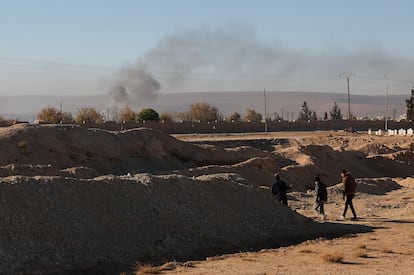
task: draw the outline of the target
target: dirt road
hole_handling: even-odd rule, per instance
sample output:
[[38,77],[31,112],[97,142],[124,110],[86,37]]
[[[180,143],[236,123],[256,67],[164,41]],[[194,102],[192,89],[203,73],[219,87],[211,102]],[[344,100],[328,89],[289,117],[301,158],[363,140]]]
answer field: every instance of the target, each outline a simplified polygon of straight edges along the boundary
[[[324,239],[312,240],[296,245],[274,249],[268,249],[257,252],[252,252],[226,255],[208,258],[204,261],[171,264],[164,265],[174,270],[164,270],[161,274],[302,274],[414,274],[414,179],[410,178],[407,179],[395,179],[401,188],[382,195],[359,193],[354,202],[355,207],[360,218],[356,221],[347,220],[343,221],[338,219],[343,208],[343,201],[340,195],[331,195],[326,207],[328,216],[325,223],[357,223],[373,227],[374,231],[369,233],[353,234],[335,239]],[[291,196],[290,207],[306,216],[318,220],[318,216],[312,209],[313,199],[310,194],[296,193]]]

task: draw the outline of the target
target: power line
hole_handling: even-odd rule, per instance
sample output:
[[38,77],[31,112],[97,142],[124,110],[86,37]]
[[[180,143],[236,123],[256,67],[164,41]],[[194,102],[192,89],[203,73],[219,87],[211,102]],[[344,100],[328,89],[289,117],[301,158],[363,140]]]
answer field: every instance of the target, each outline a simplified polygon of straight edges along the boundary
[[[29,59],[0,57],[0,64],[17,67],[25,68],[57,71],[105,75],[113,76],[120,75],[120,76],[129,74],[133,75],[148,74],[161,78],[166,77],[173,77],[194,80],[210,80],[208,79],[227,81],[271,81],[292,82],[300,80],[319,81],[333,81],[336,77],[333,75],[298,75],[294,77],[288,75],[278,74],[238,74],[193,72],[185,73],[177,71],[170,71],[151,69],[146,72],[144,68],[140,69],[138,65],[135,67],[133,65],[120,66],[119,68],[103,66],[98,66],[50,61],[35,60]],[[401,86],[409,85],[413,87],[414,80],[394,79],[389,78],[388,81],[394,85]],[[368,80],[373,81],[384,81],[383,77],[366,75],[354,75],[356,81]],[[344,73],[339,74],[343,75]]]

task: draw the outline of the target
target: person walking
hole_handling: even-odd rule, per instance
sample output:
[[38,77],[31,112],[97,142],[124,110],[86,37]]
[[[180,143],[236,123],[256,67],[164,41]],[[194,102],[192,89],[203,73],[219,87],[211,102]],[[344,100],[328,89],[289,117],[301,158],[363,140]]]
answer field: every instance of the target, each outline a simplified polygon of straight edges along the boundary
[[277,173],[275,175],[274,173],[275,179],[275,180],[272,184],[271,190],[272,190],[273,195],[275,195],[277,197],[278,201],[286,205],[287,205],[287,190],[292,188],[292,185],[287,185],[284,181],[280,179],[280,175],[281,174]]
[[325,184],[321,182],[319,177],[316,177],[314,181],[315,183],[315,208],[314,208],[320,215],[322,220],[325,220],[326,216],[324,210],[324,204],[326,203],[327,199],[327,191],[326,186]]
[[357,215],[354,208],[353,203],[352,201],[355,195],[356,191],[356,183],[354,177],[347,171],[342,169],[341,173],[342,179],[343,197],[344,201],[346,196],[345,207],[343,213],[340,217],[341,219],[345,219],[346,214],[348,207],[348,205],[351,210],[353,215],[352,221],[357,219]]

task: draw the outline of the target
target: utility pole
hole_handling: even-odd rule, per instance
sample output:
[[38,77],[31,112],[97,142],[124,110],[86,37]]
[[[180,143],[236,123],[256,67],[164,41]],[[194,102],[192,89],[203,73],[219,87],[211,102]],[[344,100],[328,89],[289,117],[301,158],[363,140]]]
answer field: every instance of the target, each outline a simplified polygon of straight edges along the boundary
[[349,86],[350,78],[353,76],[355,76],[355,73],[353,72],[344,72],[338,75],[340,76],[338,77],[342,78],[346,78],[347,82],[348,100],[348,120],[351,120],[351,115],[350,98],[350,84]]
[[266,90],[264,87],[264,107],[265,115],[264,113],[265,125],[265,133],[269,132],[268,131],[267,122],[267,111],[266,96]]
[[384,77],[386,80],[386,102],[385,119],[385,130],[387,133],[388,129],[388,92],[389,84],[389,80],[386,74],[384,73],[383,72]]
[[60,104],[60,123],[64,122],[63,121],[63,115],[62,102],[60,102],[59,106]]

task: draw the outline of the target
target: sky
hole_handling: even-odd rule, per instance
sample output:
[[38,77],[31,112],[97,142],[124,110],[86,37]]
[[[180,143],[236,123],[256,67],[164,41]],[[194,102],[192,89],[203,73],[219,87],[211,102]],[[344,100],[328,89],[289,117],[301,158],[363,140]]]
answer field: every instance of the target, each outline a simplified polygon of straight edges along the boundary
[[195,0],[35,0],[0,0],[0,96],[33,94],[50,95],[74,95],[107,94],[119,101],[142,98],[152,100],[160,93],[193,92],[248,91],[267,89],[271,91],[304,91],[346,93],[346,78],[350,77],[350,92],[357,94],[385,94],[387,80],[390,94],[409,94],[414,84],[414,38],[412,34],[414,1],[394,0],[350,0],[346,1],[332,0],[211,0],[207,1]]

